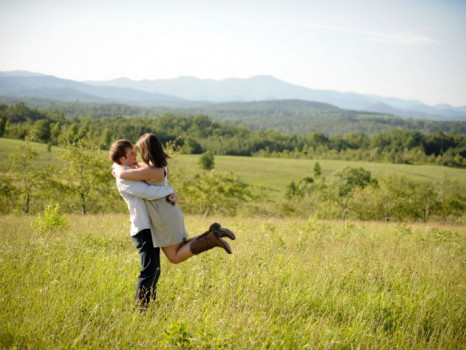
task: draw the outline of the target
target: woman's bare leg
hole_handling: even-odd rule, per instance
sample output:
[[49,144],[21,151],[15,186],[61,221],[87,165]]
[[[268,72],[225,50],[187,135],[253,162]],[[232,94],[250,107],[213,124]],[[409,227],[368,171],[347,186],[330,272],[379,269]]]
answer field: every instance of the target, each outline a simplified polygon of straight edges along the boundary
[[223,240],[222,237],[227,237],[233,240],[236,238],[233,232],[228,229],[221,227],[218,223],[214,223],[210,227],[208,231],[198,236],[191,238],[180,243],[165,247],[161,247],[169,261],[175,264],[181,263],[194,255],[200,254],[200,253],[211,249],[215,247],[221,247],[229,254],[233,253],[228,243]]
[[168,259],[168,260],[174,264],[177,264],[182,262],[188,259],[194,255],[190,250],[190,246],[191,242],[185,244],[182,242],[177,244],[165,247],[162,247],[163,252],[164,252]]

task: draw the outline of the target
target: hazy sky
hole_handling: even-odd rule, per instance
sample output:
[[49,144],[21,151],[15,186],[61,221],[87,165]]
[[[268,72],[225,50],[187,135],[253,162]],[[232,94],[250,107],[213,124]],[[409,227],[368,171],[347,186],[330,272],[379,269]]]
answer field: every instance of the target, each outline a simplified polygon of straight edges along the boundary
[[192,76],[219,80],[232,77],[245,78],[257,75],[270,75],[288,82],[312,88],[355,92],[420,100],[428,104],[447,103],[466,106],[466,0],[252,0],[127,0],[0,0],[0,71],[25,70],[76,80],[106,80],[122,77],[138,80]]

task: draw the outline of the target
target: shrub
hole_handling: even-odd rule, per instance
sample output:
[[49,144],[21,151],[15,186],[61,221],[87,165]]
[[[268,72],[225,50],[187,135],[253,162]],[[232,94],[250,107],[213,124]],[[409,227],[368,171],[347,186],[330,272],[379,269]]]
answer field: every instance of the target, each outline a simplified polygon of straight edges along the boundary
[[211,152],[207,151],[200,156],[199,160],[199,164],[201,168],[206,170],[210,170],[214,169],[215,163],[214,159],[214,155]]
[[43,232],[52,231],[50,232],[59,231],[67,228],[69,224],[67,217],[64,215],[60,215],[60,204],[52,205],[50,204],[45,207],[43,214],[38,214],[31,224],[33,228],[42,233]]

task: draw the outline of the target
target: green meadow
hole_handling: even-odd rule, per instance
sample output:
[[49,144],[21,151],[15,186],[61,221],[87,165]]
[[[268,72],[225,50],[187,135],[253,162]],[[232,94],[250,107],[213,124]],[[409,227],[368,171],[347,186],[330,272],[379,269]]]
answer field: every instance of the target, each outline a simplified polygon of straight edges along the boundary
[[466,230],[463,226],[384,224],[310,220],[262,219],[217,216],[207,219],[197,216],[186,216],[186,227],[191,234],[199,234],[214,220],[236,232],[237,240],[230,242],[234,252],[231,256],[219,249],[212,250],[178,265],[172,265],[162,256],[162,274],[158,284],[157,299],[144,314],[133,310],[133,294],[140,260],[129,236],[127,214],[106,215],[68,216],[70,226],[62,231],[38,233],[31,226],[34,217],[3,216],[0,228],[0,349],[49,349],[53,348],[94,349],[351,349],[463,349],[466,342]]
[[[291,181],[296,181],[312,175],[313,167],[316,162],[320,163],[323,175],[327,175],[346,166],[363,168],[370,171],[374,176],[396,174],[405,176],[411,181],[423,183],[435,182],[445,176],[457,182],[462,191],[466,194],[466,169],[453,168],[449,167],[432,165],[415,165],[336,160],[314,159],[308,160],[302,159],[268,158],[232,156],[215,156],[215,169],[219,171],[231,171],[239,175],[240,179],[248,184],[258,186],[275,199],[283,198],[286,187]],[[38,167],[44,167],[48,165],[65,165],[60,158],[64,152],[63,148],[53,146],[49,152],[46,145],[37,143],[31,143],[34,149],[40,153],[39,158],[33,163]],[[172,173],[179,172],[183,173],[199,170],[198,161],[199,155],[176,154],[169,163]],[[0,138],[0,171],[6,171],[11,168],[7,155],[15,151],[22,145],[24,141]],[[103,158],[108,159],[107,151],[100,151]]]
[[[323,175],[327,175],[346,166],[367,169],[375,176],[395,174],[405,176],[411,181],[425,183],[433,182],[440,179],[445,175],[459,184],[461,189],[466,193],[466,170],[462,169],[431,165],[415,165],[367,162],[361,161],[349,161],[314,159],[310,160],[298,159],[266,158],[227,156],[215,156],[215,169],[222,171],[232,171],[238,174],[244,182],[263,187],[272,193],[276,193],[283,197],[286,186],[292,181],[296,181],[308,176],[312,177],[314,164],[318,161],[321,166]],[[178,155],[176,166],[183,167],[187,166],[191,168],[197,166],[198,155]]]

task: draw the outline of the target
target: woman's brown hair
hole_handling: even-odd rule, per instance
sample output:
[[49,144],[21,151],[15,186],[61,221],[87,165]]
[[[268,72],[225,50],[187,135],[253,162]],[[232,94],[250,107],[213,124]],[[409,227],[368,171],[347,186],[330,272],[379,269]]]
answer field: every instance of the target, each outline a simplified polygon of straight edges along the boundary
[[142,158],[145,163],[150,166],[154,166],[160,168],[167,166],[167,159],[171,158],[164,152],[162,144],[157,135],[151,133],[147,133],[139,137],[136,146],[141,155]]

